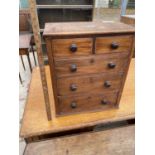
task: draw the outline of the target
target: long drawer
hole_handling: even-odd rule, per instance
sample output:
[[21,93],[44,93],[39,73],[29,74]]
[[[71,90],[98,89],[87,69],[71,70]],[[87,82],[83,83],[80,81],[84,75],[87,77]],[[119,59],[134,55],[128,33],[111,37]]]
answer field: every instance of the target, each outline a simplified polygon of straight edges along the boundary
[[127,36],[116,36],[100,37],[96,38],[96,42],[95,46],[96,48],[95,53],[98,54],[110,53],[121,52],[125,52],[130,51],[130,49],[132,44],[133,36],[129,36],[131,35]]
[[116,72],[123,72],[126,67],[128,58],[128,52],[125,52],[123,53],[108,54],[102,55],[95,55],[84,57],[73,58],[67,59],[55,59],[54,64],[55,62],[55,67],[56,75],[57,77],[61,77],[70,76],[87,74],[94,73],[100,73],[109,72],[107,73]]
[[57,115],[62,115],[76,113],[82,112],[97,111],[107,109],[114,107],[115,107],[116,102],[118,93],[110,93],[108,94],[99,94],[95,95],[87,94],[89,95],[72,96],[68,96],[58,97],[58,101],[59,101],[57,105]]
[[121,82],[122,76],[123,78],[123,73],[115,74],[104,74],[86,75],[73,77],[61,78],[57,79],[57,91],[58,95],[71,95],[79,93],[83,94],[84,93],[96,93],[107,92],[115,90],[119,90],[120,88]]

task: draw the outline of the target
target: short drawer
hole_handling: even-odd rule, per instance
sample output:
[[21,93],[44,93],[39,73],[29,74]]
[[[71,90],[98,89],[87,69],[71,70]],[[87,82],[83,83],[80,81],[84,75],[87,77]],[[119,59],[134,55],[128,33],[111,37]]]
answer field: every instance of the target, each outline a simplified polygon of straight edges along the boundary
[[112,36],[108,37],[100,37],[96,38],[95,51],[96,54],[109,53],[119,52],[123,52],[130,51],[130,48],[133,46],[131,46],[132,44],[133,36]]
[[77,113],[88,112],[92,111],[97,111],[109,109],[115,107],[117,99],[117,93],[111,93],[107,94],[103,94],[93,95],[88,94],[90,95],[72,96],[58,97],[58,101],[59,101],[56,107],[57,115],[61,115]]
[[120,88],[121,82],[122,76],[123,78],[123,73],[119,73],[121,74],[102,74],[90,75],[72,77],[62,78],[57,79],[57,87],[58,95],[66,95],[81,94],[90,92],[91,93],[110,92],[108,91],[119,90]]
[[90,38],[74,38],[70,39],[56,39],[52,40],[52,47],[53,55],[56,57],[74,56],[81,55],[87,55],[92,54],[92,39]]
[[128,53],[116,53],[114,54],[98,55],[83,57],[74,58],[66,59],[55,59],[55,66],[56,76],[59,77],[63,77],[70,76],[87,74],[94,73],[104,73],[119,72],[123,72],[126,66],[128,58]]

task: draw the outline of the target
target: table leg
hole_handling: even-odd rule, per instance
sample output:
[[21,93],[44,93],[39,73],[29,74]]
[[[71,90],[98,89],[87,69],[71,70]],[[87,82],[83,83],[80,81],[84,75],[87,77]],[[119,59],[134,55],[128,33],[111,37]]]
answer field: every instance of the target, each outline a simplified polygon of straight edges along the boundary
[[31,45],[31,49],[33,54],[35,65],[36,67],[37,64],[34,51],[33,46],[34,45]]
[[22,54],[21,57],[20,55],[21,59],[24,70],[26,70],[23,59]]
[[20,83],[22,84],[22,79],[20,73],[19,74]]
[[28,52],[27,57],[30,69],[31,73],[32,72],[32,68],[30,59],[29,54]]

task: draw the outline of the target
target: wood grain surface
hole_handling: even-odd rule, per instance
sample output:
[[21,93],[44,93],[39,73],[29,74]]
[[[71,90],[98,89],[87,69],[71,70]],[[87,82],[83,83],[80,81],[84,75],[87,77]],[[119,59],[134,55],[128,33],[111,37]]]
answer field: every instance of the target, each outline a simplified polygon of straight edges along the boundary
[[28,97],[24,112],[22,123],[21,125],[20,136],[25,138],[28,137],[40,135],[44,134],[53,133],[75,129],[92,126],[101,123],[113,122],[123,120],[134,118],[135,111],[134,92],[134,59],[132,59],[126,82],[120,102],[119,108],[117,109],[112,109],[105,111],[95,112],[91,113],[79,114],[67,116],[59,117],[55,117],[54,105],[54,101],[51,80],[49,67],[46,67],[46,71],[48,87],[50,97],[50,101],[52,110],[52,118],[54,118],[50,121],[47,120],[45,107],[42,87],[41,82],[40,74],[39,72],[39,68],[35,68],[33,71],[32,76]]
[[[74,38],[70,39],[56,39],[52,40],[51,47],[52,45],[52,51],[51,51],[55,57],[59,57],[64,56],[62,57],[69,56],[86,55],[92,54],[92,39],[90,38]],[[77,46],[77,50],[76,52],[72,52],[70,49],[70,48],[72,44],[75,44]]]
[[26,150],[24,155],[134,155],[135,153],[135,125],[130,125],[132,126],[128,126],[116,128],[108,130],[90,133],[88,133],[66,137],[53,139],[45,141],[32,143],[27,145]]
[[[74,77],[61,78],[57,80],[57,85],[58,95],[73,95],[81,93],[82,94],[89,93],[87,92],[96,94],[99,93],[103,93],[103,94],[107,92],[115,90],[119,90],[121,84],[122,76],[123,78],[123,73],[110,74],[110,73],[108,74],[97,74],[89,75],[77,76],[73,78]],[[106,87],[105,84],[107,82],[109,82],[111,86],[110,87]],[[73,85],[75,88],[76,86],[76,90],[72,90]]]
[[[127,36],[120,36],[104,37],[100,37],[96,38],[96,49],[95,53],[97,54],[106,53],[124,52],[126,52],[130,50],[130,48],[132,45],[133,36],[131,35]],[[118,44],[118,48],[114,49],[111,47],[112,43],[114,43]]]
[[[57,114],[65,115],[68,114],[73,114],[83,112],[91,112],[104,110],[110,108],[116,108],[115,106],[117,97],[117,93],[103,93],[101,94],[92,94],[68,96],[59,97],[59,103],[55,106],[57,106]],[[72,107],[72,104],[76,106],[77,107]]]
[[92,34],[107,34],[114,33],[112,34],[119,33],[128,33],[133,32],[134,34],[134,29],[132,26],[128,25],[119,22],[107,21],[109,22],[102,21],[98,21],[100,22],[94,21],[96,22],[73,22],[55,23],[46,23],[45,26],[44,32],[44,36],[58,36],[75,35]]
[[135,26],[135,15],[124,15],[122,16],[121,17],[121,22],[126,23],[124,24],[129,24],[130,25]]
[[[100,73],[109,72],[107,73],[116,72],[123,72],[126,67],[127,61],[127,60],[129,53],[127,52],[123,52],[125,53],[117,53],[102,55],[81,56],[80,57],[72,58],[67,59],[69,58],[54,59],[55,68],[56,76],[59,77],[73,76],[80,75],[85,75],[93,73]],[[113,63],[117,66],[114,68],[109,68],[108,65],[109,63]],[[72,65],[76,65],[76,71],[72,72],[71,69]]]

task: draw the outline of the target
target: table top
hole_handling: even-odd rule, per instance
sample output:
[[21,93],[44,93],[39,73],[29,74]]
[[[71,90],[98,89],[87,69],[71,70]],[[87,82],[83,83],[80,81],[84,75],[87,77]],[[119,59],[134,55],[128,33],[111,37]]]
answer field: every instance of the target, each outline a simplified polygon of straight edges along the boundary
[[134,118],[135,111],[134,96],[134,59],[132,59],[129,70],[127,78],[123,92],[120,102],[120,107],[117,109],[111,109],[104,111],[81,114],[78,114],[59,117],[55,117],[55,114],[53,110],[54,108],[54,100],[51,81],[49,66],[45,67],[46,72],[48,87],[49,94],[50,98],[50,102],[52,111],[52,120],[48,122],[46,113],[42,87],[41,83],[41,79],[40,75],[39,68],[35,68],[33,71],[29,91],[27,102],[26,104],[22,122],[21,127],[20,136],[26,138],[33,136],[37,136],[50,133],[54,133],[62,131],[65,131],[73,129],[79,129],[77,128],[92,126],[101,123],[105,123],[112,122]]
[[32,35],[31,33],[20,33],[19,36],[19,49],[28,49],[30,47],[30,43]]
[[97,21],[93,22],[73,22],[55,23],[46,23],[43,35],[46,36],[53,36],[78,35],[83,35],[104,34],[108,34],[113,33],[111,34],[120,33],[134,33],[134,28],[129,25],[123,24],[125,23],[110,21]]
[[134,142],[135,134],[135,125],[130,125],[132,126],[128,126],[110,129],[108,130],[90,133],[88,133],[77,135],[53,139],[44,141],[31,143],[27,145],[24,155],[61,155],[65,154],[78,155],[101,155],[99,154],[108,155],[133,155],[135,151],[135,146]]
[[122,17],[125,17],[135,19],[135,15],[122,15]]
[[135,26],[135,15],[125,15],[121,16],[121,22],[122,22],[129,25],[134,26]]

